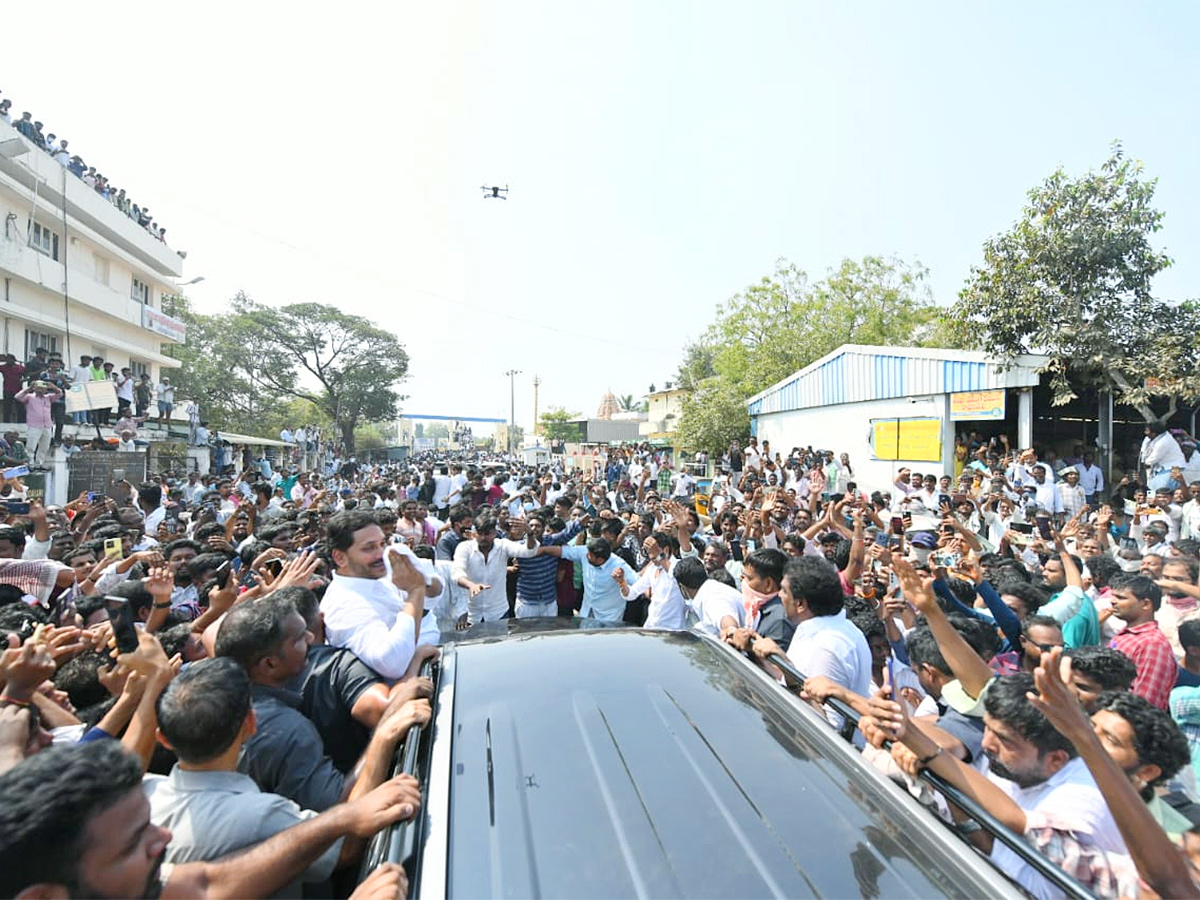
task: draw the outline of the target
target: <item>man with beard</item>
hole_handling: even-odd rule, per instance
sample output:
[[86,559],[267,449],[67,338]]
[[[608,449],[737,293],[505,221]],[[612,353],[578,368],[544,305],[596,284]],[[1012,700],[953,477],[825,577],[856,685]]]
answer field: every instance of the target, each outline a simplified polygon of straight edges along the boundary
[[[419,634],[427,587],[432,587],[431,595],[437,596],[443,587],[432,574],[416,567],[411,553],[404,545],[388,544],[373,514],[362,510],[350,510],[333,515],[327,526],[328,544],[336,570],[321,602],[328,644],[350,649],[365,663],[391,682],[403,677],[413,656]],[[390,579],[384,552],[390,547],[392,568]]]

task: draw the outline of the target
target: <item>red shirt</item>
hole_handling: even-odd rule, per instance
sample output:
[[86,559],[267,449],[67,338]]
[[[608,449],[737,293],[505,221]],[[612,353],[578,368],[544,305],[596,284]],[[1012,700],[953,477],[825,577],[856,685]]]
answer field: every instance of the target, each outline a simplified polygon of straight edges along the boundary
[[3,377],[3,389],[5,393],[15,394],[22,389],[22,377],[25,371],[25,367],[17,362],[10,365],[0,365],[0,371]]
[[1175,684],[1178,668],[1170,642],[1160,629],[1157,622],[1153,620],[1136,626],[1128,627],[1114,638],[1110,646],[1130,658],[1137,666],[1137,674],[1131,688],[1132,692],[1140,696],[1161,709],[1167,710],[1169,694]]

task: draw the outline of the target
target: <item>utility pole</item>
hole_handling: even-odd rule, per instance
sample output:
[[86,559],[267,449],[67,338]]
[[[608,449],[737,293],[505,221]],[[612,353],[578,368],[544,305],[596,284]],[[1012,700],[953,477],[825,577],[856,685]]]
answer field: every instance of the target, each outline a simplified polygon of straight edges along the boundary
[[519,370],[511,369],[504,373],[510,378],[510,426],[508,436],[508,451],[511,456],[513,449],[515,425],[515,376],[523,373]]
[[541,383],[540,376],[536,374],[533,380],[534,398],[534,421],[533,432],[535,436],[540,436],[541,430],[539,416],[539,388]]

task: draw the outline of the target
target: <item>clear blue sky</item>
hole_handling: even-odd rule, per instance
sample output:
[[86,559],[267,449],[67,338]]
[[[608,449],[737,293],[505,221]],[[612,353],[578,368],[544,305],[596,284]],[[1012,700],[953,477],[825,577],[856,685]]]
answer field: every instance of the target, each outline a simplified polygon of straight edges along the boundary
[[[464,2],[381,8],[343,4],[313,15],[304,6],[218,2],[200,7],[137,2],[106,8],[66,1],[50,16],[29,4],[6,9],[2,90],[153,210],[175,247],[189,250],[187,277],[206,276],[190,293],[207,310],[216,310],[240,287],[262,302],[331,301],[397,331],[411,355],[410,411],[483,416],[508,415],[507,368],[519,367],[517,419],[532,421],[531,374],[542,375],[542,402],[593,413],[606,389],[637,395],[673,376],[685,340],[702,332],[721,303],[786,257],[817,277],[848,255],[897,254],[929,266],[936,299],[950,304],[987,239],[1017,219],[1027,190],[1060,165],[1075,173],[1100,164],[1115,138],[1159,180],[1157,205],[1168,214],[1159,241],[1177,262],[1156,284],[1163,297],[1200,296],[1200,175],[1195,164],[1200,88],[1193,46],[1200,16],[1195,3],[946,3]],[[509,201],[482,201],[478,185],[510,183]]]

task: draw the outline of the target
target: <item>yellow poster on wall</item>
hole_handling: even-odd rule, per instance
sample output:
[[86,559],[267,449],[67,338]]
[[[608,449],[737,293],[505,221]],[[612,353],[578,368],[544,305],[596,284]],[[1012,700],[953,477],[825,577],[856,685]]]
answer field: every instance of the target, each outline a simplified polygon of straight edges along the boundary
[[872,419],[872,445],[875,458],[882,460],[928,461],[937,462],[942,461],[942,422],[938,418]]
[[1006,409],[1006,391],[1002,389],[967,392],[958,392],[950,394],[950,421],[1004,420]]

